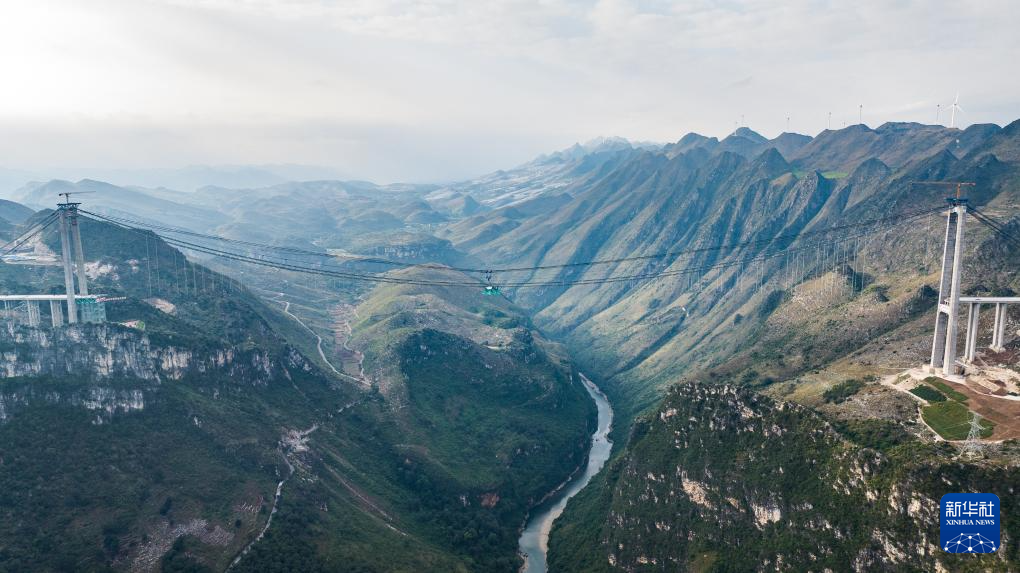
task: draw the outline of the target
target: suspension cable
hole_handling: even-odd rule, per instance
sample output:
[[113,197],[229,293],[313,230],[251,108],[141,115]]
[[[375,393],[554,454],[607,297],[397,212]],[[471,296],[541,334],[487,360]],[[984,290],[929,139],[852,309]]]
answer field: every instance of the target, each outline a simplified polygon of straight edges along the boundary
[[5,254],[9,254],[40,233],[54,223],[59,217],[57,213],[53,212],[17,237],[13,239],[0,249]]
[[[855,228],[876,226],[887,222],[927,215],[943,210],[942,206],[932,208],[828,227],[820,229],[745,241],[642,255],[605,259],[524,267],[484,268],[469,268],[440,265],[433,263],[411,263],[367,257],[354,257],[350,261],[373,263],[395,266],[455,270],[466,273],[473,273],[485,276],[490,273],[533,272],[544,270],[571,268],[650,260],[664,258],[676,258],[685,255],[724,250],[731,250],[793,240],[805,237],[823,235]],[[79,212],[101,219],[130,226],[139,225],[146,228],[259,248],[319,257],[337,258],[335,255],[293,247],[280,246],[215,236],[178,228],[118,217],[102,215],[79,209]]]
[[1015,246],[1020,246],[1020,238],[1006,231],[1004,225],[975,208],[971,207],[968,210],[977,220],[989,228],[998,235]]
[[[478,280],[469,281],[436,280],[403,278],[382,274],[366,274],[319,267],[312,267],[294,262],[286,258],[282,260],[248,255],[216,248],[171,237],[162,237],[168,244],[181,248],[251,264],[291,271],[322,275],[339,278],[381,283],[422,285],[429,286],[469,286],[476,287],[484,283]],[[500,286],[516,288],[587,285],[595,285],[656,278],[703,272],[764,261],[769,259],[815,248],[829,241],[818,241],[794,247],[778,248],[771,252],[766,251],[747,257],[712,264],[628,275],[539,281],[535,280],[510,282]],[[930,213],[926,210],[897,216],[881,218],[890,226],[899,225]],[[843,241],[867,235],[869,231],[862,229],[858,234],[844,236]],[[112,222],[117,225],[140,232],[146,231],[122,223]],[[440,265],[432,265],[431,268],[453,270],[457,269]],[[647,257],[636,257],[631,260],[641,260]]]

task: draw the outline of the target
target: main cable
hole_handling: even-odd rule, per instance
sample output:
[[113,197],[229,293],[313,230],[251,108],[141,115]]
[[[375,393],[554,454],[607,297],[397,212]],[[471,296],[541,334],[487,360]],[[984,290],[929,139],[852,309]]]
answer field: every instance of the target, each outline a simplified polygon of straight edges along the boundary
[[[172,238],[163,237],[164,241],[177,247],[258,265],[300,272],[305,272],[341,278],[374,282],[439,286],[478,286],[481,282],[404,279],[390,275],[367,275],[317,267],[310,267],[293,262],[288,259],[280,260],[261,258],[223,250],[208,246]],[[767,251],[748,257],[707,265],[620,276],[610,276],[569,280],[526,281],[499,283],[503,287],[515,288],[603,284],[680,275],[724,268],[756,262],[817,248],[829,241],[819,241],[791,248],[779,249],[772,252]],[[868,232],[862,231],[857,234],[848,235],[839,240],[843,242],[866,236]],[[900,220],[897,225],[908,222],[923,215],[916,214],[911,217]],[[448,267],[438,265],[438,269],[455,270]]]
[[[181,248],[251,264],[291,271],[322,275],[344,279],[393,284],[413,284],[427,286],[479,286],[482,282],[406,279],[390,275],[366,274],[296,264],[286,258],[282,261],[256,257],[228,251],[175,238],[162,236],[168,244]],[[569,280],[523,281],[503,283],[499,286],[515,288],[609,284],[619,282],[648,279],[702,272],[762,261],[818,247],[824,242],[820,241],[792,247],[779,248],[772,252],[764,251],[753,256],[707,265],[620,276],[609,276]],[[930,209],[876,219],[865,225],[849,224],[839,228],[864,227],[858,235],[842,237],[841,242],[867,235],[867,229],[883,221],[894,227],[935,211]],[[107,217],[87,212],[88,215],[137,232],[147,231],[111,220]],[[441,265],[431,265],[431,268],[446,270],[459,270]],[[708,249],[692,249],[683,254],[690,254]],[[631,257],[625,260],[641,260],[653,257]],[[791,235],[786,237],[794,239],[800,237]],[[759,241],[750,241],[743,244],[752,244]],[[828,228],[823,232],[831,232],[832,228]],[[821,230],[811,234],[822,234]],[[769,240],[775,243],[776,237]]]
[[9,254],[40,233],[54,223],[59,217],[55,211],[42,220],[13,239],[1,248],[0,246],[0,251],[5,251],[1,254]]
[[967,209],[975,218],[1003,238],[1012,243],[1016,246],[1020,246],[1020,237],[1015,236],[1005,230],[1005,225],[986,215],[982,212],[975,208],[971,207]]
[[[461,272],[485,274],[548,270],[612,264],[661,258],[677,258],[684,255],[723,250],[731,250],[790,240],[842,231],[856,227],[867,227],[881,224],[885,222],[927,215],[943,210],[942,206],[922,210],[887,216],[814,230],[740,242],[626,257],[523,267],[483,268],[471,268],[440,265],[433,263],[409,263],[376,258],[353,256],[348,261],[382,264],[393,266],[456,270]],[[79,209],[83,213],[112,222],[142,225],[150,229],[157,229],[173,233],[272,250],[319,257],[337,258],[335,255],[293,247],[286,247],[209,235],[188,230],[124,218],[102,215]]]
[[[80,212],[105,221],[150,230],[155,230],[194,237],[214,240],[222,242],[278,251],[311,256],[336,259],[341,257],[325,252],[286,246],[255,242],[201,233],[195,231],[127,218],[95,213],[79,208]],[[410,263],[370,257],[365,257],[353,254],[345,258],[351,262],[364,262],[390,265],[395,266],[458,270],[462,272],[484,272],[480,269],[451,267],[429,263]],[[163,234],[159,236],[166,238]]]

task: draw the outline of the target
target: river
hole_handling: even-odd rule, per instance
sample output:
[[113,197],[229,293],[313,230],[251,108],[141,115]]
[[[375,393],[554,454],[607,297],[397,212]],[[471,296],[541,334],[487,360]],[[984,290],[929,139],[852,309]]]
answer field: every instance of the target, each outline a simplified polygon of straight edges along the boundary
[[526,561],[520,573],[546,573],[549,534],[553,523],[562,513],[569,499],[581,491],[602,468],[610,455],[613,443],[607,438],[612,426],[613,411],[605,394],[593,383],[582,374],[581,379],[585,388],[597,405],[598,419],[597,429],[593,434],[587,464],[583,472],[569,480],[550,502],[543,504],[541,509],[529,517],[519,541],[519,551]]

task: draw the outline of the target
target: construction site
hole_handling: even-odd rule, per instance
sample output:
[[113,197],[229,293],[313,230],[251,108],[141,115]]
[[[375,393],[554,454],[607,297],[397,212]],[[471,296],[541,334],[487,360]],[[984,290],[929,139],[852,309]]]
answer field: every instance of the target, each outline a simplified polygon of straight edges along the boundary
[[[8,264],[31,264],[38,265],[59,264],[63,266],[65,294],[31,293],[1,293],[0,299],[3,303],[0,319],[8,323],[16,323],[35,328],[47,323],[54,327],[81,322],[86,323],[101,323],[106,321],[105,303],[109,300],[104,295],[90,294],[80,229],[78,207],[80,203],[70,202],[69,196],[65,196],[65,201],[59,204],[56,211],[37,225],[38,230],[9,249],[10,253],[5,256],[4,262]],[[54,223],[59,224],[61,251],[59,260],[44,256],[13,252]]]

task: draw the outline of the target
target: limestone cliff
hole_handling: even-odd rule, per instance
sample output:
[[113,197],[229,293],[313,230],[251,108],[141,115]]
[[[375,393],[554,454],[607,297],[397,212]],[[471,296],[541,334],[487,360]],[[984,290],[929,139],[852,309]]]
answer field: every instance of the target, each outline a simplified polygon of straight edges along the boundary
[[[1020,527],[1014,492],[1020,487],[1020,473],[1014,463],[961,464],[953,459],[955,451],[910,440],[876,450],[851,443],[813,411],[731,386],[708,386],[692,383],[673,388],[660,409],[636,423],[630,447],[566,514],[553,536],[552,571],[1011,571],[1020,566],[1020,552],[1015,541]],[[998,494],[1003,504],[1003,551],[988,556],[953,556],[938,550],[939,499],[945,492],[980,491]]]
[[[141,410],[145,407],[147,395],[158,385],[182,380],[187,376],[212,376],[239,385],[268,385],[274,380],[290,379],[289,370],[310,371],[312,367],[302,355],[290,348],[276,358],[263,349],[241,349],[227,345],[198,350],[152,339],[144,333],[114,324],[80,324],[58,329],[19,328],[9,325],[0,331],[0,379],[11,379],[0,391],[0,423],[7,421],[21,409],[35,402],[77,406],[111,415],[119,411]],[[54,379],[74,379],[77,383],[73,385],[48,383]]]

